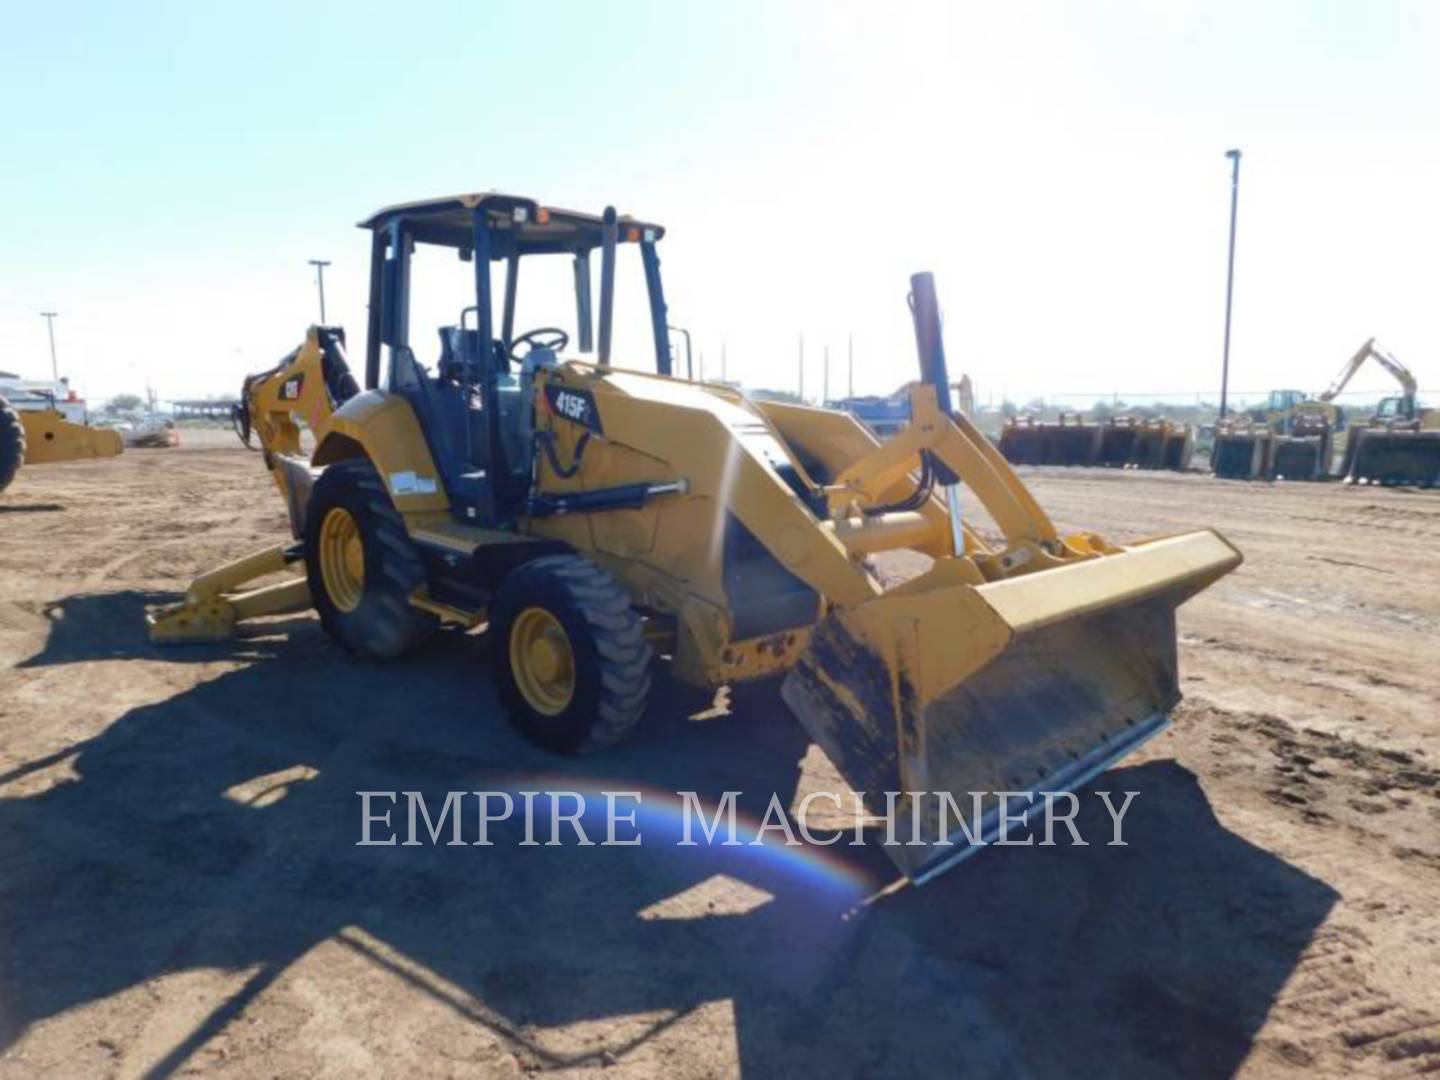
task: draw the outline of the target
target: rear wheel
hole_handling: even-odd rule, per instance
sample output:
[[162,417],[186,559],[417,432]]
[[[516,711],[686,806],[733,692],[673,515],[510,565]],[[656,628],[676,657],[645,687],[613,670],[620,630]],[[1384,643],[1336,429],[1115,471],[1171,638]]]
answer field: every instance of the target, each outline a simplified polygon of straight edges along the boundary
[[558,753],[579,754],[599,750],[622,741],[641,720],[650,688],[651,650],[644,637],[642,623],[621,586],[608,573],[578,555],[547,556],[522,565],[503,578],[491,608],[490,628],[501,696],[515,725],[531,740]]
[[415,650],[435,631],[437,618],[408,604],[410,595],[426,581],[423,563],[378,474],[367,460],[343,461],[327,468],[315,485],[307,511],[306,566],[311,598],[325,628],[351,652],[369,659],[394,659]]
[[26,441],[25,430],[18,414],[3,396],[0,396],[0,491],[5,490],[13,480],[23,463],[26,451]]

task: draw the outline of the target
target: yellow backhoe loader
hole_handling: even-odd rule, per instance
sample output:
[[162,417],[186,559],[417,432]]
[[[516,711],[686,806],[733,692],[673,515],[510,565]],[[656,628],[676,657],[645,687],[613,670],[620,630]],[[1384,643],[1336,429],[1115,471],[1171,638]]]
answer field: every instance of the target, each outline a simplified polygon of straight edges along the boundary
[[22,466],[119,455],[125,449],[119,432],[73,422],[61,411],[52,392],[44,391],[16,383],[0,389],[0,493],[12,483]]
[[[198,579],[183,602],[150,613],[155,641],[222,640],[245,618],[313,605],[325,627],[357,657],[380,661],[418,649],[440,624],[488,628],[502,699],[514,724],[540,745],[568,754],[598,749],[624,738],[642,717],[657,656],[683,681],[703,688],[780,678],[782,698],[851,784],[884,810],[887,792],[902,792],[894,811],[920,823],[920,843],[886,848],[904,873],[921,882],[997,837],[1003,813],[1019,814],[1034,793],[1079,787],[1162,729],[1178,699],[1175,607],[1241,563],[1239,551],[1210,529],[1119,546],[1091,532],[1061,534],[986,437],[951,403],[933,278],[913,276],[910,297],[923,379],[911,388],[911,424],[884,444],[846,412],[752,400],[733,387],[685,380],[672,373],[655,225],[606,211],[598,216],[553,209],[526,198],[487,193],[389,207],[362,223],[373,235],[364,391],[349,378],[340,330],[313,326],[299,350],[245,386],[245,418],[289,507],[293,539]],[[467,274],[470,302],[440,334],[438,360],[420,363],[410,329],[412,262],[439,255]],[[625,249],[637,251],[646,287],[654,371],[623,369],[611,361],[616,267]],[[516,332],[519,283],[542,275],[547,258],[575,295],[567,324]],[[869,555],[910,548],[934,559],[928,572],[887,589],[872,571]],[[984,800],[977,845],[944,816],[939,792],[952,796],[969,825],[972,791]],[[965,515],[967,499],[982,502],[1003,539],[986,543]],[[287,566],[302,575],[254,589],[248,583]],[[591,307],[592,258],[599,254],[598,335]],[[301,423],[314,430],[314,452],[300,452]]]

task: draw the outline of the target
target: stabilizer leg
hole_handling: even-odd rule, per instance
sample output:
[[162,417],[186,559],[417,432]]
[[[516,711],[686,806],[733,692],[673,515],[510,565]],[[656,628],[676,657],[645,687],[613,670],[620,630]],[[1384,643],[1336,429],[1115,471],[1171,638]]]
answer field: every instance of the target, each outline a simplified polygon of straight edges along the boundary
[[232,637],[237,624],[247,619],[304,610],[312,605],[304,576],[247,590],[243,588],[247,583],[272,574],[293,570],[301,558],[298,548],[275,546],[229,563],[196,579],[190,587],[183,602],[153,609],[146,615],[151,642],[166,644],[199,643],[227,641]]

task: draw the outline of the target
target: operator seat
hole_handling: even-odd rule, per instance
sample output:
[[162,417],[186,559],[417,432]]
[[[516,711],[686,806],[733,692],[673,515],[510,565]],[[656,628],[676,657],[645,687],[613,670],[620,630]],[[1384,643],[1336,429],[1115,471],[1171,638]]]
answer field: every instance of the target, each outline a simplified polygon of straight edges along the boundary
[[[522,390],[521,381],[513,372],[511,362],[501,341],[492,341],[496,373],[497,407],[501,438],[508,468],[517,477],[528,477],[530,472],[529,405]],[[439,328],[441,351],[437,374],[442,385],[477,385],[479,380],[478,366],[466,372],[467,357],[477,357],[480,339],[478,330],[451,325]],[[467,422],[470,432],[468,443],[476,454],[484,453],[484,412],[479,398],[472,398],[466,405]],[[489,461],[477,460],[474,465],[489,467]]]
[[[479,358],[479,330],[450,325],[439,327],[441,352],[437,370],[438,377],[443,381],[460,382],[465,374],[466,357]],[[510,374],[511,366],[501,341],[495,340],[492,344],[497,374],[503,376]],[[469,373],[468,383],[478,383],[479,371],[474,370]]]

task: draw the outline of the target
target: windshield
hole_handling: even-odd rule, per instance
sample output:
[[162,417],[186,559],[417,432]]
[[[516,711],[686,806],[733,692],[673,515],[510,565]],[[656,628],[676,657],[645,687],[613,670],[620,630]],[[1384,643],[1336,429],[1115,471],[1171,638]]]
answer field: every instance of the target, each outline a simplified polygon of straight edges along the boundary
[[[597,250],[578,260],[569,253],[525,255],[518,261],[510,341],[539,328],[562,330],[567,340],[560,352],[567,357],[594,359],[598,341],[601,256]],[[461,324],[476,327],[474,262],[461,260],[453,247],[417,243],[410,257],[408,340],[418,362],[433,371],[441,352],[440,331]],[[653,371],[655,351],[646,283],[638,244],[623,244],[617,248],[611,355],[613,366]],[[498,341],[505,333],[508,262],[491,261],[489,277],[492,306],[492,333]],[[588,284],[590,341],[583,334],[577,287],[583,295]]]

